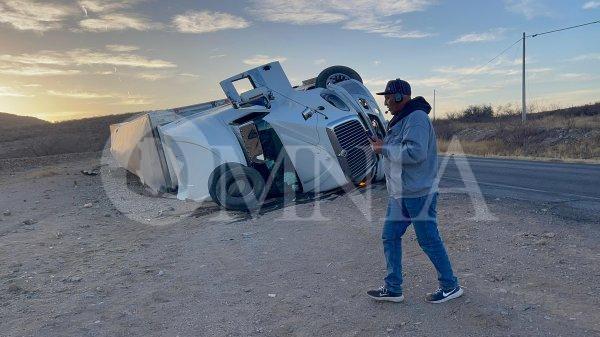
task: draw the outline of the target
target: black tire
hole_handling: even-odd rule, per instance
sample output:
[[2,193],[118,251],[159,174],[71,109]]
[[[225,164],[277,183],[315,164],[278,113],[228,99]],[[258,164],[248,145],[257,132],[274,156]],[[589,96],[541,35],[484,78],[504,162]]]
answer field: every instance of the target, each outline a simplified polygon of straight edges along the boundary
[[257,170],[237,163],[228,163],[220,166],[215,169],[209,178],[209,192],[212,198],[216,203],[225,208],[231,210],[254,210],[260,207],[260,203],[265,187],[265,181]]
[[338,66],[332,66],[325,69],[319,74],[316,80],[315,87],[326,88],[328,83],[335,83],[350,79],[354,79],[362,83],[363,83],[362,79],[358,73],[349,67],[336,65]]

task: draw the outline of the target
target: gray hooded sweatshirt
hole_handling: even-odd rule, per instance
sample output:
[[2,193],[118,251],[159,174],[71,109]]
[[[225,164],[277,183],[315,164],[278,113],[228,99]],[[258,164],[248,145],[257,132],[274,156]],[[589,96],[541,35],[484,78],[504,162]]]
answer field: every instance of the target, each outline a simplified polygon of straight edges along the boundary
[[437,192],[437,186],[436,179],[438,167],[436,136],[431,122],[428,116],[431,108],[425,99],[419,96],[409,101],[402,111],[393,118],[388,125],[388,132],[385,138],[382,153],[384,157],[384,167],[388,192],[391,197],[398,198],[411,198],[420,197]]

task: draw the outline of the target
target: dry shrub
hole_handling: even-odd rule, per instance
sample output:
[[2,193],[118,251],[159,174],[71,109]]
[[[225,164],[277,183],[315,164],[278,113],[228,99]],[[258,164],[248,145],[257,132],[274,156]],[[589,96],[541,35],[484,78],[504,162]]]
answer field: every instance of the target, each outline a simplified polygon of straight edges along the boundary
[[[600,103],[560,109],[528,115],[527,123],[521,123],[520,113],[516,108],[510,105],[496,107],[495,117],[486,120],[462,118],[455,114],[454,119],[438,120],[434,122],[440,152],[446,152],[448,144],[453,137],[459,136],[461,144],[465,153],[477,155],[523,156],[557,158],[588,159],[600,159]],[[485,137],[472,137],[484,131]]]

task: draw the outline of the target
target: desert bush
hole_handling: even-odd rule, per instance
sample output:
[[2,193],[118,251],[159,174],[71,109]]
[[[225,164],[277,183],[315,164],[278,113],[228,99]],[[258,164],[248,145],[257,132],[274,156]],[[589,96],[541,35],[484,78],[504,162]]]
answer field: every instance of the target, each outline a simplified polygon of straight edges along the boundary
[[459,115],[457,119],[471,122],[484,121],[489,120],[494,117],[492,105],[470,105],[463,111]]

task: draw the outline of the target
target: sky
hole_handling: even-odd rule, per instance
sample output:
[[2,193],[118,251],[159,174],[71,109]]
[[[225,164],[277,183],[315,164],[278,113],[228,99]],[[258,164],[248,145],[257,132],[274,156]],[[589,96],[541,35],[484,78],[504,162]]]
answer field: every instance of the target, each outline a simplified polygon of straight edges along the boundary
[[[315,76],[328,65],[346,65],[358,71],[370,91],[380,91],[389,79],[402,78],[412,83],[413,96],[422,95],[431,102],[436,89],[436,115],[442,117],[472,104],[487,104],[519,107],[521,97],[521,43],[516,44],[495,60],[485,65],[492,58],[521,38],[522,33],[532,34],[600,19],[600,0],[499,0],[493,1],[395,0],[277,0],[221,1],[97,0],[65,1],[0,0],[0,111],[55,121],[119,113],[169,108],[224,98],[218,81],[250,68],[279,59],[293,85]],[[600,101],[600,23],[580,28],[526,39],[528,102],[539,107],[559,107]]]

